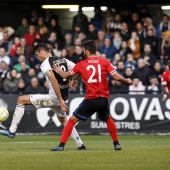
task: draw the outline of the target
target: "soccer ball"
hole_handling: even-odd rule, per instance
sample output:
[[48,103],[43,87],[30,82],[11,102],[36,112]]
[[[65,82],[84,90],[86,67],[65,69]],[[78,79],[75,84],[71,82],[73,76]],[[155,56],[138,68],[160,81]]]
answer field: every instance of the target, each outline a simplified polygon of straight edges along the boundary
[[8,110],[4,107],[0,107],[0,122],[2,122],[6,121],[9,116],[9,114]]

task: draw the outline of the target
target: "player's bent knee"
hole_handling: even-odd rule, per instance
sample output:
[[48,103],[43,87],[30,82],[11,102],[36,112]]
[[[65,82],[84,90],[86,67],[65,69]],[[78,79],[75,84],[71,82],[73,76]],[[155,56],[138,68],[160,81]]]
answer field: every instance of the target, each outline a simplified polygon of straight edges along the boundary
[[26,104],[30,104],[29,97],[28,95],[26,95],[18,97],[17,104],[21,104],[25,105]]
[[67,121],[67,117],[63,117],[59,115],[57,115],[57,116],[59,120],[62,125],[66,123]]

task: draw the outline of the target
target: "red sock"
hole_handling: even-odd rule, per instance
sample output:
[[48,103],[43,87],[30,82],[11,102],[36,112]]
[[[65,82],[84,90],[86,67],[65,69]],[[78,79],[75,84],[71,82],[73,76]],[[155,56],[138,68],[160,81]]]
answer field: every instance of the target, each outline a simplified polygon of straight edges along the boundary
[[106,121],[107,126],[108,130],[109,131],[111,136],[113,140],[114,141],[118,141],[117,133],[116,126],[112,118],[111,119],[110,115]]
[[65,143],[66,143],[68,139],[71,134],[73,128],[76,123],[70,118],[66,125],[63,129],[62,134],[60,141],[60,142]]

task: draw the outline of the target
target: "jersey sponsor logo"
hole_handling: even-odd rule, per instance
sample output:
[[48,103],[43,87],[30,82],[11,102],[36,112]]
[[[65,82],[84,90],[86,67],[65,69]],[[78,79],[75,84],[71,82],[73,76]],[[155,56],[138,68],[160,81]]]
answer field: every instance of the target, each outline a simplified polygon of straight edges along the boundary
[[65,85],[63,85],[59,84],[59,88],[61,89],[65,89],[69,87],[69,84]]

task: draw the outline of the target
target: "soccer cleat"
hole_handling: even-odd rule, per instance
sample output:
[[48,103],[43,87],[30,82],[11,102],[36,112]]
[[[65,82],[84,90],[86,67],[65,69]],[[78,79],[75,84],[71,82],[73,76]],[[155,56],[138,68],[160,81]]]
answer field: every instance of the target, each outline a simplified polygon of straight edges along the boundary
[[120,144],[115,144],[114,146],[114,150],[121,150],[121,148]]
[[77,148],[77,150],[86,150],[86,148],[82,143],[82,146]]
[[8,137],[12,139],[13,138],[15,137],[15,133],[11,133],[10,131],[6,130],[0,130],[0,134],[1,134]]
[[64,147],[57,146],[57,147],[51,149],[51,151],[63,151],[64,149]]

